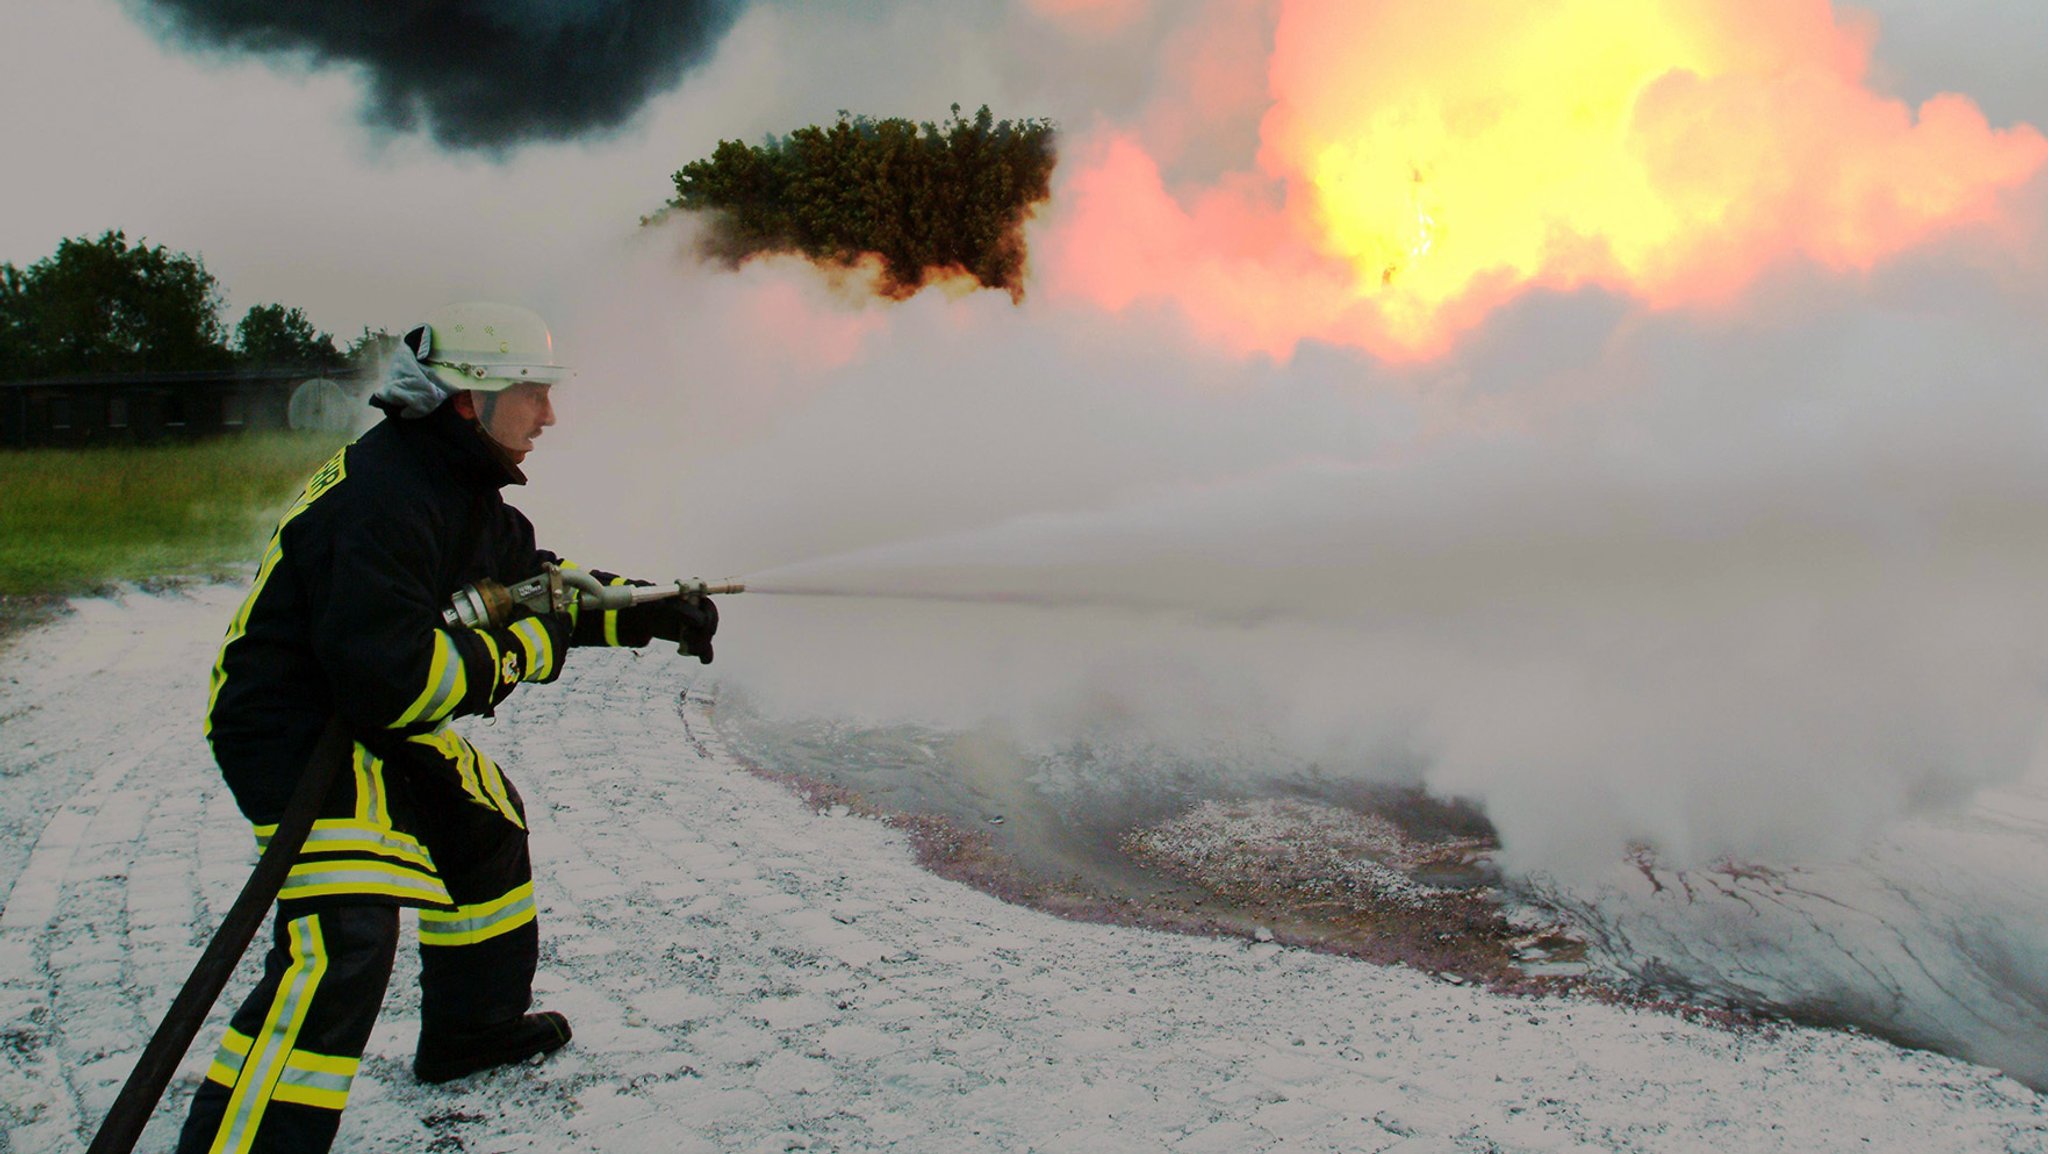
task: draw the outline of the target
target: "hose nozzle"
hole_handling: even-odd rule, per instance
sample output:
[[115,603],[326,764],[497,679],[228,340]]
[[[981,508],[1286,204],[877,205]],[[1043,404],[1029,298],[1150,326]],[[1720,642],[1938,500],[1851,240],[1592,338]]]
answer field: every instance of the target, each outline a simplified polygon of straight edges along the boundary
[[606,585],[587,572],[545,564],[540,574],[508,586],[488,578],[460,588],[441,616],[448,625],[475,628],[498,628],[506,625],[515,606],[524,606],[537,613],[567,613],[572,606],[600,611],[612,611],[675,597],[690,599],[738,594],[746,591],[746,584],[733,579],[713,585],[701,579],[679,580],[672,586]]

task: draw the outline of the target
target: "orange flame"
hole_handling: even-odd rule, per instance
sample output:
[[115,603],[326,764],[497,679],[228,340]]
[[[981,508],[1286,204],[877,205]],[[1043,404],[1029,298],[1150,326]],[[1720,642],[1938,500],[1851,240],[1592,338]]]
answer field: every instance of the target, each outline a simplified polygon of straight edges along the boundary
[[2029,125],[1995,131],[1966,97],[1941,95],[1914,111],[1866,86],[1874,27],[1838,21],[1827,0],[1282,0],[1267,75],[1271,103],[1262,122],[1258,170],[1175,196],[1141,142],[1113,136],[1069,183],[1073,212],[1051,237],[1053,285],[1115,309],[1155,297],[1176,301],[1201,326],[1234,346],[1285,355],[1305,337],[1362,346],[1395,360],[1436,356],[1494,309],[1532,288],[1602,287],[1659,308],[1727,303],[1773,264],[1800,257],[1834,270],[1865,270],[1946,230],[2002,220],[2001,195],[2031,179],[2048,157],[2048,140]]

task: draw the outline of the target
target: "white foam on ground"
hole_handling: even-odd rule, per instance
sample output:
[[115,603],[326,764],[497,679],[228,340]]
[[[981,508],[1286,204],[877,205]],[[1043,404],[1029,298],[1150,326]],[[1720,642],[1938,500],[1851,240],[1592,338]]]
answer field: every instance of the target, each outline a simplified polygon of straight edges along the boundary
[[[577,1039],[550,1060],[441,1087],[419,1086],[406,1071],[417,1021],[416,966],[402,958],[336,1149],[684,1151],[1105,1151],[2048,1150],[2048,1102],[1990,1070],[1852,1035],[1793,1029],[1744,1036],[1643,1012],[1563,1001],[1506,999],[1400,970],[1258,944],[1062,922],[920,872],[900,835],[866,819],[813,812],[785,790],[749,775],[722,748],[701,704],[678,710],[675,695],[699,670],[659,651],[577,653],[559,685],[522,689],[493,724],[468,727],[523,788],[531,813],[544,938],[540,1001],[573,1017]],[[0,822],[13,832],[0,873],[0,1150],[80,1150],[252,859],[250,845],[197,734],[206,671],[238,590],[100,600],[14,644],[0,702]],[[165,1148],[225,1016],[219,1007],[142,1146]]]

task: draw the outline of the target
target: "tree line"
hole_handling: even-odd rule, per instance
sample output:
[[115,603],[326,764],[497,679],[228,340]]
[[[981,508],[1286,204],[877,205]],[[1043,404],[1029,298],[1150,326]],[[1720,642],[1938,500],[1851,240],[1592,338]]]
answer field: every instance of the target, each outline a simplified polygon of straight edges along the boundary
[[[995,121],[987,105],[966,119],[956,104],[944,124],[841,114],[831,127],[809,126],[754,146],[722,140],[712,155],[675,171],[672,209],[706,213],[705,254],[735,265],[756,254],[795,252],[828,266],[851,268],[872,257],[881,265],[877,291],[892,298],[908,297],[932,279],[961,274],[1022,299],[1026,256],[1023,227],[1033,207],[1047,199],[1055,160],[1053,124],[1046,120]],[[53,254],[23,268],[0,262],[0,381],[104,373],[203,371],[238,367],[327,367],[368,362],[385,351],[392,337],[367,329],[343,352],[297,308],[275,303],[254,305],[231,328],[224,320],[221,286],[199,257],[129,238],[112,228],[98,237],[65,238]]]
[[721,141],[711,156],[686,165],[673,176],[676,193],[669,208],[707,213],[710,221],[702,240],[703,254],[735,265],[756,254],[794,252],[831,266],[852,267],[871,255],[881,262],[880,293],[905,298],[936,277],[965,273],[984,286],[1022,298],[1026,251],[1022,228],[1034,205],[1048,198],[1055,159],[1053,124],[1044,120],[995,121],[987,105],[968,120],[956,104],[944,125],[840,114],[832,127],[809,126],[751,147],[737,140]]
[[376,338],[367,331],[346,353],[337,350],[332,335],[318,331],[299,308],[273,303],[253,306],[230,328],[222,318],[224,302],[218,282],[198,257],[140,240],[130,243],[123,230],[109,230],[98,237],[66,238],[53,254],[23,268],[0,262],[0,379],[31,379],[81,374],[215,370],[237,367],[332,367],[368,348]]

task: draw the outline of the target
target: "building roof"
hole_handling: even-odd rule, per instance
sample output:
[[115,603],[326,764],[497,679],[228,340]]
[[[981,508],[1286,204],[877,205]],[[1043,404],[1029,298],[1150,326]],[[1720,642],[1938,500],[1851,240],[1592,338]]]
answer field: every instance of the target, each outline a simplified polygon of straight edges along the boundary
[[0,389],[39,387],[169,386],[226,382],[263,383],[304,380],[316,377],[346,380],[365,376],[366,369],[349,366],[302,366],[286,368],[248,368],[234,367],[216,370],[161,372],[78,374],[20,380],[0,380]]

